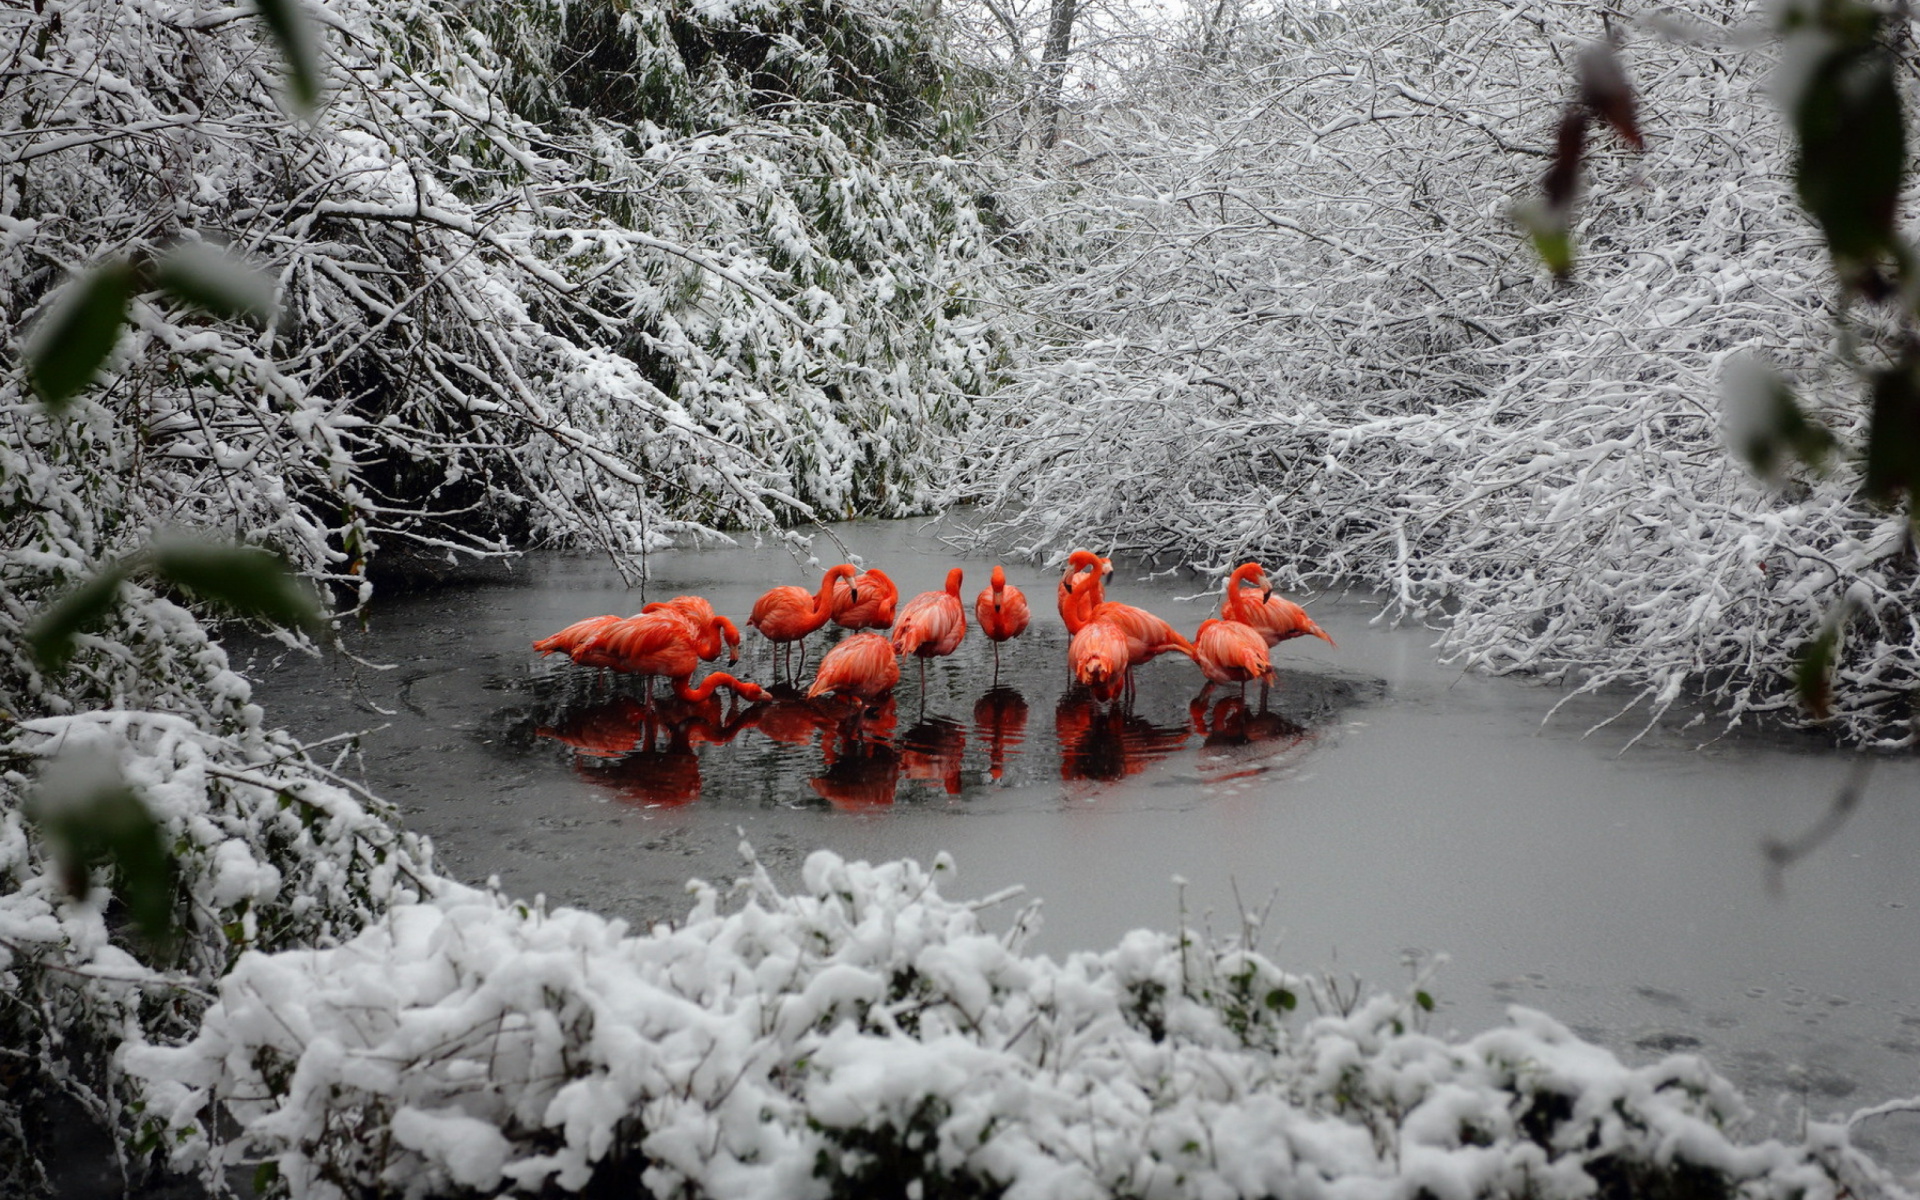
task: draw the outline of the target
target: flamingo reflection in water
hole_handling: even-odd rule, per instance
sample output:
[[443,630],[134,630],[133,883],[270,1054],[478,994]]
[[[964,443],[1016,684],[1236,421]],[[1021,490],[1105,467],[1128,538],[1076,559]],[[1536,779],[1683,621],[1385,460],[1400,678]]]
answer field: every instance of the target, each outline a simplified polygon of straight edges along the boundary
[[996,782],[1003,779],[1007,757],[1023,743],[1029,708],[1020,692],[1011,687],[1001,686],[984,693],[974,705],[973,716],[976,737],[985,742],[989,758],[989,777]]
[[714,696],[690,702],[671,697],[648,705],[628,695],[567,713],[556,725],[538,727],[536,735],[562,742],[574,750],[574,770],[589,781],[612,792],[619,801],[643,807],[680,807],[699,798],[703,786],[697,746],[726,744],[752,723],[752,708],[723,715],[721,702]]
[[892,744],[892,734],[897,724],[897,704],[890,692],[871,704],[856,700],[852,712],[836,722],[835,733],[823,740],[824,772],[808,781],[811,788],[836,808],[846,811],[869,811],[893,805],[903,766],[901,757]]
[[1313,735],[1310,729],[1263,707],[1253,711],[1242,696],[1227,696],[1215,702],[1209,712],[1204,692],[1190,703],[1189,713],[1193,731],[1203,737],[1199,767],[1204,778],[1214,783],[1257,775],[1271,768],[1269,761],[1305,744]]
[[1069,780],[1113,781],[1139,773],[1153,762],[1177,752],[1187,744],[1191,732],[1183,727],[1157,725],[1121,706],[1102,703],[1083,687],[1072,687],[1062,697],[1055,711],[1055,731],[1061,757],[1061,779]]
[[966,747],[965,727],[943,717],[934,716],[924,718],[898,738],[903,772],[908,780],[939,784],[948,795],[959,795],[962,789],[961,773]]

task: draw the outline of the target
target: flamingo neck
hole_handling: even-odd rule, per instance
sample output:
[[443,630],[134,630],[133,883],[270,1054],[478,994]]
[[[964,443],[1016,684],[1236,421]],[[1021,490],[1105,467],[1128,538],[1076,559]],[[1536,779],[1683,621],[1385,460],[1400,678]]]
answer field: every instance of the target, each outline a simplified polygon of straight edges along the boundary
[[714,672],[703,679],[700,685],[695,687],[689,685],[689,677],[683,676],[672,679],[672,686],[675,693],[680,699],[689,703],[700,703],[711,697],[717,688],[725,686],[738,692],[741,682],[726,672]]
[[1236,569],[1229,579],[1227,590],[1227,620],[1243,620],[1247,610],[1242,588],[1262,573],[1262,568],[1256,563],[1247,563]]
[[963,576],[963,571],[959,568],[953,568],[948,573],[945,590],[949,594],[957,598],[960,596]]

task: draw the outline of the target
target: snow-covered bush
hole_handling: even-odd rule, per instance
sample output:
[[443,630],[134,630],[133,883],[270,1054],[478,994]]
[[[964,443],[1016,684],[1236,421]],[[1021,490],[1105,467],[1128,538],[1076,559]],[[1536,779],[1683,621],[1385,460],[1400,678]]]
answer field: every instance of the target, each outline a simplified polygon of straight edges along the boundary
[[[178,526],[275,548],[349,607],[367,603],[370,559],[502,553],[535,542],[599,546],[630,569],[662,544],[803,519],[925,507],[932,467],[1004,354],[973,308],[993,292],[992,255],[958,148],[969,116],[948,94],[945,57],[926,14],[879,3],[405,2],[349,0],[302,6],[313,17],[327,93],[312,119],[292,119],[275,102],[283,65],[251,8],[156,0],[49,0],[0,8],[0,131],[0,360],[19,365],[68,280],[109,262],[143,268],[179,244],[223,246],[272,278],[280,303],[263,328],[185,308],[160,289],[134,295],[119,344],[95,385],[59,414],[33,401],[22,370],[0,372],[0,1067],[0,1192],[25,1191],[39,1170],[16,1131],[38,1096],[62,1090],[120,1132],[138,1135],[137,1102],[106,1049],[123,1038],[161,1040],[187,1027],[236,952],[346,937],[392,902],[433,885],[424,850],[269,724],[186,598],[137,576],[58,673],[32,658],[25,632],[55,598]],[[46,757],[72,753],[106,764],[156,818],[175,863],[181,940],[169,957],[128,937],[119,909],[63,901],[55,866],[23,807]]]
[[[1729,363],[1749,355],[1781,368],[1837,432],[1859,438],[1867,405],[1844,354],[1874,355],[1871,327],[1837,338],[1824,245],[1793,197],[1786,123],[1765,92],[1769,47],[1746,4],[1628,5],[1635,21],[1580,3],[1431,4],[1368,0],[1320,8],[1278,4],[1206,55],[1172,43],[1155,70],[1108,82],[1114,98],[1084,115],[1057,178],[1040,182],[1027,210],[1031,230],[1066,261],[1026,298],[1052,348],[1024,366],[1016,398],[990,414],[972,487],[1044,551],[1083,542],[1179,558],[1212,572],[1256,556],[1284,583],[1377,587],[1402,617],[1448,614],[1446,646],[1463,663],[1626,692],[1656,714],[1685,694],[1703,695],[1725,719],[1791,706],[1794,657],[1845,595],[1857,604],[1834,695],[1847,736],[1891,748],[1915,742],[1906,696],[1920,679],[1912,552],[1903,519],[1861,502],[1857,463],[1770,489],[1752,479],[1723,439],[1721,388]],[[1645,153],[1596,136],[1577,217],[1574,281],[1554,285],[1507,214],[1515,201],[1536,196],[1581,48],[1612,31],[1640,97]]]
[[823,850],[806,861],[801,892],[783,895],[757,866],[733,905],[702,884],[685,922],[642,935],[582,910],[538,911],[491,894],[450,888],[428,903],[402,906],[344,946],[243,957],[190,1045],[131,1052],[179,1158],[208,1173],[256,1159],[296,1197],[529,1194],[619,1183],[639,1196],[808,1197],[894,1195],[931,1197],[1614,1196],[1872,1197],[1902,1194],[1832,1126],[1810,1125],[1801,1143],[1744,1142],[1729,1130],[1743,1113],[1735,1091],[1692,1055],[1630,1069],[1540,1014],[1515,1008],[1507,1026],[1454,1042],[1423,1032],[1419,997],[1374,996],[1333,1007],[1314,981],[1284,972],[1250,946],[1136,931],[1111,950],[1055,960],[1022,952],[1024,918],[1003,936],[986,931],[973,904],[944,899],[936,883],[949,865],[849,863]]

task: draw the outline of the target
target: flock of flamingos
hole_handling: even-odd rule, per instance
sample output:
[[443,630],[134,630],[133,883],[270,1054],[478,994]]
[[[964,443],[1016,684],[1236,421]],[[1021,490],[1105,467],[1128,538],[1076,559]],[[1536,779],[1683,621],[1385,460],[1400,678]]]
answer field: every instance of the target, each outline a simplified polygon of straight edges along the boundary
[[[816,594],[796,586],[775,587],[759,598],[747,623],[788,658],[828,622],[853,632],[821,658],[810,684],[776,683],[772,691],[719,670],[693,685],[692,673],[727,649],[730,664],[739,660],[740,630],[701,596],[683,596],[647,605],[638,615],[589,617],[533,644],[544,656],[562,652],[579,665],[648,677],[646,702],[623,695],[565,713],[558,725],[535,731],[573,747],[575,771],[629,803],[675,808],[700,796],[702,768],[696,746],[725,744],[747,727],[799,747],[826,729],[839,732],[822,740],[823,770],[807,783],[838,809],[871,810],[890,806],[902,778],[941,784],[950,795],[960,795],[967,734],[957,722],[926,715],[895,740],[893,696],[903,656],[925,659],[954,653],[967,632],[959,569],[950,570],[945,590],[923,593],[898,610],[898,590],[884,572],[843,564],[827,571]],[[1054,718],[1062,779],[1111,780],[1187,744],[1189,730],[1156,725],[1131,713],[1131,669],[1165,652],[1187,655],[1201,668],[1208,684],[1188,707],[1193,729],[1213,744],[1296,743],[1308,731],[1265,709],[1265,687],[1275,679],[1269,647],[1294,636],[1329,638],[1299,606],[1273,594],[1260,566],[1249,562],[1233,572],[1219,618],[1204,622],[1191,641],[1154,614],[1104,598],[1109,560],[1080,550],[1069,558],[1056,597],[1061,618],[1072,637],[1067,659],[1079,686],[1062,699]],[[1024,735],[1028,708],[1018,690],[998,685],[999,643],[1020,636],[1032,622],[1028,601],[997,565],[974,603],[974,618],[995,647],[995,684],[973,707],[995,781]],[[1206,710],[1206,697],[1215,683],[1242,684],[1242,695]],[[723,718],[715,692],[730,688],[751,707]],[[682,708],[654,705],[653,676],[665,677]],[[1248,712],[1244,685],[1257,680],[1263,685],[1259,713]],[[795,671],[784,662],[777,673],[793,681]]]
[[[1067,661],[1073,677],[1102,703],[1131,696],[1131,669],[1168,652],[1183,654],[1199,666],[1209,689],[1216,684],[1272,683],[1270,647],[1292,637],[1314,636],[1335,644],[1299,605],[1275,594],[1258,562],[1243,563],[1230,576],[1218,618],[1203,621],[1191,641],[1163,619],[1135,606],[1105,599],[1104,587],[1112,562],[1086,549],[1071,554],[1057,588],[1058,612],[1071,636]],[[850,697],[864,706],[890,693],[900,680],[900,658],[920,658],[923,689],[925,659],[953,654],[968,632],[960,568],[949,570],[945,590],[919,593],[896,612],[898,589],[884,572],[842,563],[826,571],[816,595],[799,586],[776,586],[757,599],[747,623],[788,656],[804,639],[830,622],[855,632],[823,655],[806,697]],[[697,704],[725,686],[751,702],[773,698],[758,684],[716,670],[695,687],[690,680],[700,662],[716,660],[724,642],[731,664],[739,659],[740,630],[703,597],[688,595],[650,604],[634,616],[603,615],[584,619],[532,644],[544,656],[561,651],[579,665],[648,677],[664,677],[681,700]],[[994,642],[997,670],[999,645],[1024,633],[1032,619],[1026,596],[995,565],[990,584],[975,597],[974,614],[984,635]]]

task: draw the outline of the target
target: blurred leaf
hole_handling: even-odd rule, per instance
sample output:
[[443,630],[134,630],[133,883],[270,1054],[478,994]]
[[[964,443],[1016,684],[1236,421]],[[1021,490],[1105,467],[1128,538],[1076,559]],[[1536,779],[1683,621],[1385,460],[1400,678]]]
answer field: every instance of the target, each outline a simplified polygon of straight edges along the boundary
[[1644,149],[1644,139],[1638,125],[1636,96],[1613,47],[1609,43],[1601,42],[1588,46],[1578,59],[1579,99],[1636,150]]
[[1427,1012],[1432,1012],[1435,1007],[1435,1001],[1430,993],[1423,989],[1415,991],[1414,998],[1418,1007]]
[[285,62],[288,96],[302,115],[311,113],[318,103],[320,92],[318,59],[310,19],[297,0],[255,0],[257,8]]
[[1920,478],[1920,387],[1916,387],[1915,351],[1909,350],[1901,362],[1872,374],[1872,409],[1866,449],[1865,493],[1870,500],[1887,504],[1903,492],[1912,494]]
[[91,891],[91,868],[103,863],[115,870],[122,902],[140,935],[156,947],[168,944],[174,936],[175,869],[155,817],[124,780],[110,754],[95,748],[60,753],[43,769],[28,810],[50,843],[65,889],[77,899],[85,899]]
[[1824,468],[1839,444],[1832,433],[1822,424],[1806,415],[1786,381],[1768,366],[1752,359],[1740,358],[1730,362],[1722,377],[1723,427],[1733,449],[1745,459],[1757,475],[1770,481],[1779,481],[1789,461],[1798,460],[1817,471]]
[[275,285],[273,278],[220,248],[201,242],[183,242],[169,249],[156,264],[155,281],[178,298],[218,316],[266,324],[276,308]]
[[1796,664],[1795,675],[1796,693],[1817,722],[1825,720],[1830,715],[1833,689],[1833,672],[1847,621],[1851,613],[1851,605],[1844,600],[1823,623],[1820,631],[1802,651]]
[[1573,262],[1573,242],[1563,213],[1554,211],[1540,200],[1516,202],[1510,210],[1510,217],[1528,236],[1537,254],[1557,279],[1564,280],[1571,274]]
[[1874,259],[1894,247],[1895,217],[1905,169],[1905,124],[1891,56],[1869,36],[1852,41],[1841,41],[1815,62],[1805,77],[1790,115],[1800,144],[1794,175],[1801,202],[1821,227],[1837,269],[1849,286],[1859,287],[1879,274]]
[[1543,178],[1542,189],[1549,210],[1563,227],[1566,223],[1566,216],[1576,198],[1590,117],[1583,105],[1575,104],[1569,106],[1556,131],[1555,149],[1548,170]]
[[287,627],[315,630],[322,626],[322,607],[312,590],[293,574],[280,556],[259,548],[207,542],[193,537],[156,538],[150,556],[157,577],[243,617],[256,618]]
[[49,411],[57,414],[93,380],[119,340],[135,284],[135,272],[129,263],[115,260],[68,284],[37,328],[27,353],[31,385]]
[[49,674],[61,671],[77,649],[77,635],[101,623],[118,602],[118,589],[125,576],[124,568],[113,566],[68,592],[35,619],[26,634],[28,648],[43,671]]

